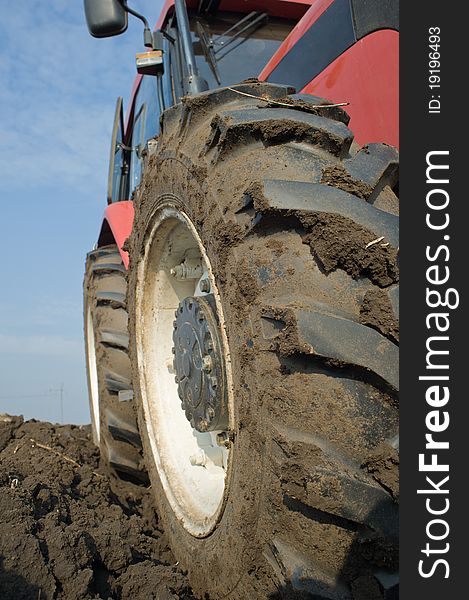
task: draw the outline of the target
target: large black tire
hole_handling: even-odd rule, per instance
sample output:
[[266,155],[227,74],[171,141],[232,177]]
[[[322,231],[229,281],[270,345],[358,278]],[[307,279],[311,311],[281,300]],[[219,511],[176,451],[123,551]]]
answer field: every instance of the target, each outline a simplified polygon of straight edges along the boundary
[[90,252],[87,256],[84,283],[84,311],[86,364],[93,438],[95,443],[100,447],[102,460],[119,476],[139,482],[147,479],[141,455],[141,442],[137,426],[131,379],[131,370],[128,352],[129,341],[126,302],[126,292],[127,288],[126,271],[116,245],[109,245]]
[[[397,151],[379,143],[353,150],[347,115],[340,109],[310,108],[323,100],[301,96],[288,107],[266,102],[265,97],[291,103],[288,87],[248,83],[191,97],[164,114],[157,153],[149,158],[136,202],[136,219],[131,241],[129,296],[131,356],[142,440],[158,513],[165,525],[175,557],[187,571],[195,593],[213,598],[297,598],[374,600],[397,598],[398,349],[397,344],[398,223],[396,195]],[[195,225],[207,251],[222,298],[234,375],[236,424],[233,463],[227,503],[218,527],[201,540],[190,535],[176,518],[163,491],[151,450],[139,393],[140,378],[135,348],[135,295],[137,272],[152,215],[167,197],[179,205]],[[237,92],[264,97],[261,101]]]

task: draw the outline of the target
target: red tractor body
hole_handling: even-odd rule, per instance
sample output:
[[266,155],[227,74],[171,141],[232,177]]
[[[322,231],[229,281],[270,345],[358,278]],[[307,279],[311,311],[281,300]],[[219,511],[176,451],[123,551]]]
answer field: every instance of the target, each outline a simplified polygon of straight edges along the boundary
[[[351,118],[350,125],[359,144],[381,142],[399,148],[398,66],[399,60],[399,43],[397,2],[388,0],[384,2],[368,2],[364,0],[251,0],[221,0],[217,10],[228,13],[248,14],[260,10],[275,19],[284,19],[293,27],[259,73],[249,73],[263,81],[293,85],[299,92],[323,97],[337,103],[347,103],[346,109]],[[114,242],[119,246],[124,264],[128,267],[128,254],[121,248],[133,228],[133,202],[122,197],[119,202],[110,202],[105,212],[98,245]],[[138,74],[134,82],[124,124],[123,140],[131,148],[137,109],[136,104],[143,77]],[[163,28],[174,13],[174,0],[167,0],[156,25],[157,30]],[[197,0],[187,0],[188,9],[197,9]]]

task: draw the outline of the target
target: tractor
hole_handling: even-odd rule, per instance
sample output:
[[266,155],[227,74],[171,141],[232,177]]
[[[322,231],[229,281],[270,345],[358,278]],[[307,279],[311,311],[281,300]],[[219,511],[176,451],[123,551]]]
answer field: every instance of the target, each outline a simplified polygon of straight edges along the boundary
[[136,55],[137,74],[124,118],[122,97],[117,102],[110,151],[107,202],[95,247],[87,254],[84,284],[84,327],[92,431],[103,461],[115,475],[149,488],[175,557],[198,597],[241,599],[391,600],[398,597],[398,346],[399,342],[398,131],[398,1],[386,0],[167,0],[155,28],[124,0],[84,0],[88,31],[97,38],[125,33],[130,15],[142,21],[144,49]]

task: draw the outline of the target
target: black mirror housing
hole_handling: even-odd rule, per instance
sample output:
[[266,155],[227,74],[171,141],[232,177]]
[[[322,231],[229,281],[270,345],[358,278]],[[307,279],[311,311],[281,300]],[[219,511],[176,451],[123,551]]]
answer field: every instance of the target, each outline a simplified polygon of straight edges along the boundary
[[100,38],[115,36],[125,32],[128,25],[128,16],[124,6],[124,0],[84,0],[84,6],[87,25],[90,33],[93,37]]

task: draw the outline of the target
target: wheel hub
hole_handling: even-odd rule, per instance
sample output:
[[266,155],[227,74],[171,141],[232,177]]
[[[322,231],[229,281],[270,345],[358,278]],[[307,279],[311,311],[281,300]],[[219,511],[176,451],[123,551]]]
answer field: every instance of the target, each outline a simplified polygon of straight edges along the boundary
[[223,356],[213,296],[208,295],[201,297],[189,297],[182,300],[175,313],[176,318],[173,324],[173,348],[174,358],[173,363],[178,392],[185,415],[195,429],[201,432],[225,430],[228,426],[228,410]]

